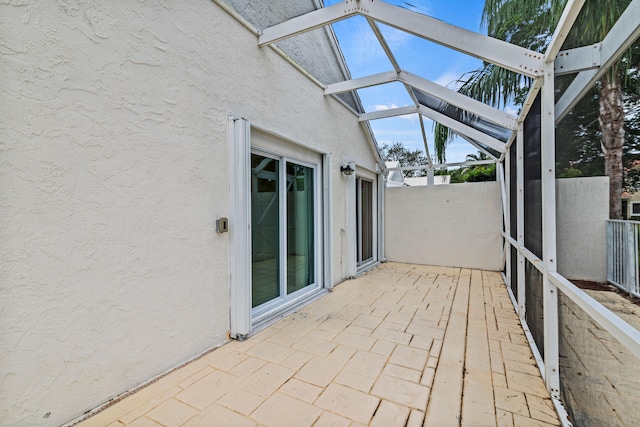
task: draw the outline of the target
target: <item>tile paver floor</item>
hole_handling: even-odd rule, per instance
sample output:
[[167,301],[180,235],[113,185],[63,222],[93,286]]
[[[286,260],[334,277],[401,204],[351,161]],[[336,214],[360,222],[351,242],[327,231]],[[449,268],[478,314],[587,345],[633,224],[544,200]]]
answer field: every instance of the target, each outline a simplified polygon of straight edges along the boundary
[[560,425],[499,273],[475,270],[386,263],[357,279],[337,285],[333,292],[256,334],[243,342],[232,341],[164,377],[81,423],[81,427],[102,426],[265,426],[280,427],[363,426],[541,426]]

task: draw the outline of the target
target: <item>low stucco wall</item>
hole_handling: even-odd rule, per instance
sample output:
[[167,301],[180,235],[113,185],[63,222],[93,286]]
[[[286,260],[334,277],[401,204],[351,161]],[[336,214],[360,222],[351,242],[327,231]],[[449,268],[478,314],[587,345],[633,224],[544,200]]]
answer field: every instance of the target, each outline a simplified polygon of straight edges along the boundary
[[569,279],[586,280],[601,282],[606,282],[606,221],[609,216],[609,177],[589,177],[583,178],[557,179],[556,184],[557,240],[558,272]]
[[502,216],[500,194],[500,188],[497,182],[486,182],[433,186],[399,187],[385,188],[385,253],[387,260],[392,261],[420,264],[474,268],[489,270],[500,270],[500,261]]

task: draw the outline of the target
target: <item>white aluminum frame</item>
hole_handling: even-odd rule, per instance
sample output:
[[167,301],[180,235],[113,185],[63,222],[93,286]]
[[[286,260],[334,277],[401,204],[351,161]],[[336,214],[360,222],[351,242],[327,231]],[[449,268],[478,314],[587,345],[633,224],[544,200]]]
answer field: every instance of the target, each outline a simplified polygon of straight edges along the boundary
[[357,15],[361,15],[417,36],[513,71],[532,77],[540,76],[543,63],[541,54],[521,47],[446,23],[437,19],[378,1],[368,0],[348,0],[328,7],[319,9],[267,28],[262,31],[259,37],[258,46],[264,46]]
[[322,163],[322,168],[323,190],[322,194],[323,224],[323,257],[322,261],[324,277],[324,287],[330,290],[333,288],[333,262],[332,258],[333,238],[332,229],[333,231],[333,214],[332,201],[333,197],[332,184],[332,173],[333,167],[331,154],[323,154]]
[[356,178],[357,168],[355,162],[346,162],[354,171],[352,174],[347,176],[342,174],[346,181],[345,188],[345,222],[346,226],[345,235],[345,270],[344,274],[346,278],[355,278],[357,275],[357,225],[356,217],[357,211],[356,201],[354,196],[356,191]]
[[[359,115],[360,122],[408,114],[419,114],[426,150],[427,148],[423,117],[434,120],[452,129],[477,147],[484,145],[499,152],[501,157],[485,163],[510,162],[504,153],[516,143],[516,200],[510,200],[510,182],[505,182],[512,171],[499,164],[498,172],[502,193],[505,249],[504,254],[508,278],[516,267],[518,279],[517,312],[530,339],[526,324],[525,261],[543,273],[545,357],[543,362],[535,348],[533,350],[563,424],[570,425],[559,399],[558,308],[558,291],[562,292],[640,359],[640,332],[599,304],[558,273],[556,256],[555,147],[554,124],[561,120],[619,56],[640,34],[640,0],[633,0],[613,28],[601,43],[560,52],[561,47],[586,0],[569,0],[544,55],[450,25],[430,17],[375,0],[347,0],[335,5],[314,11],[266,29],[259,33],[259,45],[263,46],[356,15],[365,16],[393,66],[393,71],[324,86],[326,96],[396,81],[401,82],[407,89],[416,88],[471,113],[514,131],[506,144],[456,120],[423,106],[412,96],[415,105]],[[378,27],[378,22],[533,78],[533,83],[521,112],[516,120],[511,116],[402,70]],[[524,246],[524,164],[523,123],[538,93],[542,97],[542,144],[543,260],[537,257]],[[578,72],[577,76],[555,105],[553,92],[555,75]],[[346,212],[348,221],[356,216],[352,194],[356,176],[350,176],[347,185]],[[517,218],[517,238],[511,238],[509,204],[516,202]],[[354,262],[347,262],[347,275],[355,274],[355,252],[348,242],[352,240],[347,233],[347,258],[352,257]],[[517,249],[517,266],[510,264],[510,247]],[[438,166],[429,161],[428,165],[410,168],[426,168],[430,170]]]
[[229,225],[230,247],[230,337],[241,340],[245,339],[251,331],[251,237],[249,228],[250,220],[250,211],[247,207],[250,194],[250,125],[246,119],[237,119],[229,114],[228,123],[229,147],[231,171],[230,187],[230,221]]
[[[279,284],[280,290],[280,296],[253,309],[250,304],[252,329],[268,320],[299,301],[308,299],[315,293],[326,287],[323,282],[325,275],[320,273],[323,266],[324,245],[322,227],[324,223],[323,219],[319,217],[324,213],[322,192],[323,186],[323,180],[318,179],[323,169],[322,165],[299,159],[280,153],[276,150],[259,147],[251,147],[250,152],[266,156],[279,162],[279,228],[279,246],[280,250],[286,250],[287,240],[287,202],[286,195],[288,191],[286,177],[286,164],[291,163],[313,169],[314,183],[314,210],[313,221],[314,243],[314,284],[309,285],[290,294],[287,293],[286,268],[287,256],[280,256],[279,268],[281,280]],[[249,295],[251,295],[251,287],[249,287]]]
[[372,203],[371,207],[372,211],[372,258],[358,262],[358,257],[360,259],[362,250],[359,239],[357,239],[356,250],[356,270],[359,272],[368,268],[368,266],[378,261],[378,255],[377,238],[378,228],[376,225],[378,222],[378,189],[377,180],[378,174],[375,178],[371,178],[364,175],[357,175],[355,189],[359,197],[356,198],[356,212],[357,218],[360,218],[359,227],[357,227],[357,231],[362,237],[362,229],[363,225],[362,218],[362,194],[358,186],[358,180],[371,183],[371,191]]
[[545,63],[544,81],[541,92],[541,149],[542,213],[543,275],[544,346],[545,380],[549,392],[552,398],[560,399],[559,360],[558,292],[556,285],[550,281],[550,274],[557,272],[556,239],[556,202],[555,151],[554,89],[554,82],[553,61]]
[[507,129],[515,130],[517,126],[517,117],[509,114],[455,91],[451,90],[431,81],[404,70],[381,73],[364,77],[336,83],[326,86],[325,95],[342,93],[397,81],[401,82],[411,87],[427,93],[447,103],[465,110],[470,113],[481,117]]

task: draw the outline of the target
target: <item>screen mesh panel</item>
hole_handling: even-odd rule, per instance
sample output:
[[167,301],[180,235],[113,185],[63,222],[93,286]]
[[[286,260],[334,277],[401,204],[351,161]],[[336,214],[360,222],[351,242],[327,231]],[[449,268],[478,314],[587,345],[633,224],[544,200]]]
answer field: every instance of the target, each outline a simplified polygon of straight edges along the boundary
[[[525,225],[524,232],[525,247],[538,257],[542,259],[542,196],[541,173],[541,110],[540,95],[537,96],[524,123],[524,221]],[[540,353],[544,354],[543,289],[542,275],[537,268],[527,261],[525,268],[526,320]]]
[[[559,296],[559,336],[561,397],[575,426],[638,426],[640,421],[640,375],[638,359],[614,337],[600,327],[591,317],[560,291]],[[631,313],[638,307],[614,292],[600,291],[587,291],[606,306],[626,306],[628,312],[622,317],[631,323],[635,328],[640,329],[640,317]]]
[[[510,216],[510,236],[517,241],[517,226],[518,222],[517,217],[517,148],[515,142],[509,149],[510,170],[509,181],[509,196],[510,204],[509,208]],[[510,285],[513,293],[517,300],[518,291],[517,258],[517,250],[512,246],[510,246],[511,268],[511,281]]]

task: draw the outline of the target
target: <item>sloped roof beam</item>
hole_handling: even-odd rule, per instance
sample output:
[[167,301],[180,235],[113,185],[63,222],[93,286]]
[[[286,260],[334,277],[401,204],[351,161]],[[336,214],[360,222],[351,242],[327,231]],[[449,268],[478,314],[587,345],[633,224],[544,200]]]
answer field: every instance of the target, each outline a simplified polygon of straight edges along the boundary
[[363,13],[360,6],[360,0],[347,0],[328,7],[321,8],[264,29],[260,32],[258,44],[261,47],[306,32],[313,30],[350,17],[359,14]]
[[510,70],[531,77],[535,77],[541,74],[542,66],[542,54],[512,44],[452,25],[434,18],[407,10],[403,8],[378,1],[368,0],[360,0],[362,4],[367,4],[366,10],[361,13],[387,25],[450,48]]
[[501,141],[467,125],[449,117],[437,111],[431,109],[421,105],[418,109],[420,113],[426,117],[447,127],[459,134],[467,136],[499,152],[500,153],[505,153],[506,149],[505,144]]
[[550,62],[554,61],[576,20],[586,0],[569,0],[566,5],[560,18],[550,42],[546,49],[544,60],[546,62]]
[[394,71],[390,71],[345,81],[327,85],[324,92],[325,95],[329,95],[347,92],[355,90],[369,87],[396,81],[398,80],[398,73]]
[[513,130],[517,129],[517,118],[502,111],[455,91],[451,90],[440,85],[406,71],[402,71],[398,73],[392,71],[328,85],[325,91],[325,95],[327,95],[350,91],[395,81],[399,81],[409,86],[430,94],[450,104],[465,110],[473,114],[481,117],[506,128]]
[[418,113],[451,129],[460,135],[464,135],[501,153],[505,153],[506,149],[504,143],[482,132],[432,109],[422,106],[419,107],[409,106],[361,114],[358,121],[365,121],[381,119],[416,113]]
[[557,102],[555,108],[556,124],[565,117],[565,116],[604,74],[611,66],[633,43],[640,35],[640,0],[633,0],[628,6],[621,16],[602,42],[601,53],[601,65],[599,69],[580,72]]
[[490,121],[500,126],[514,130],[517,128],[517,118],[509,114],[455,91],[451,90],[431,81],[406,71],[402,71],[399,76],[399,80],[414,88],[434,96],[452,105],[460,108]]
[[542,54],[521,47],[446,23],[437,19],[382,2],[370,0],[348,0],[331,6],[319,9],[262,30],[257,45],[263,46],[357,15],[361,15],[417,36],[527,76],[534,77],[541,75],[542,63]]
[[395,108],[384,110],[361,114],[359,117],[359,121],[367,121],[400,116],[405,115],[419,113],[418,107],[412,106],[405,107]]
[[482,153],[483,153],[492,159],[496,160],[500,160],[490,152],[488,151],[474,140],[464,135],[460,136],[467,141],[470,144],[476,148]]

